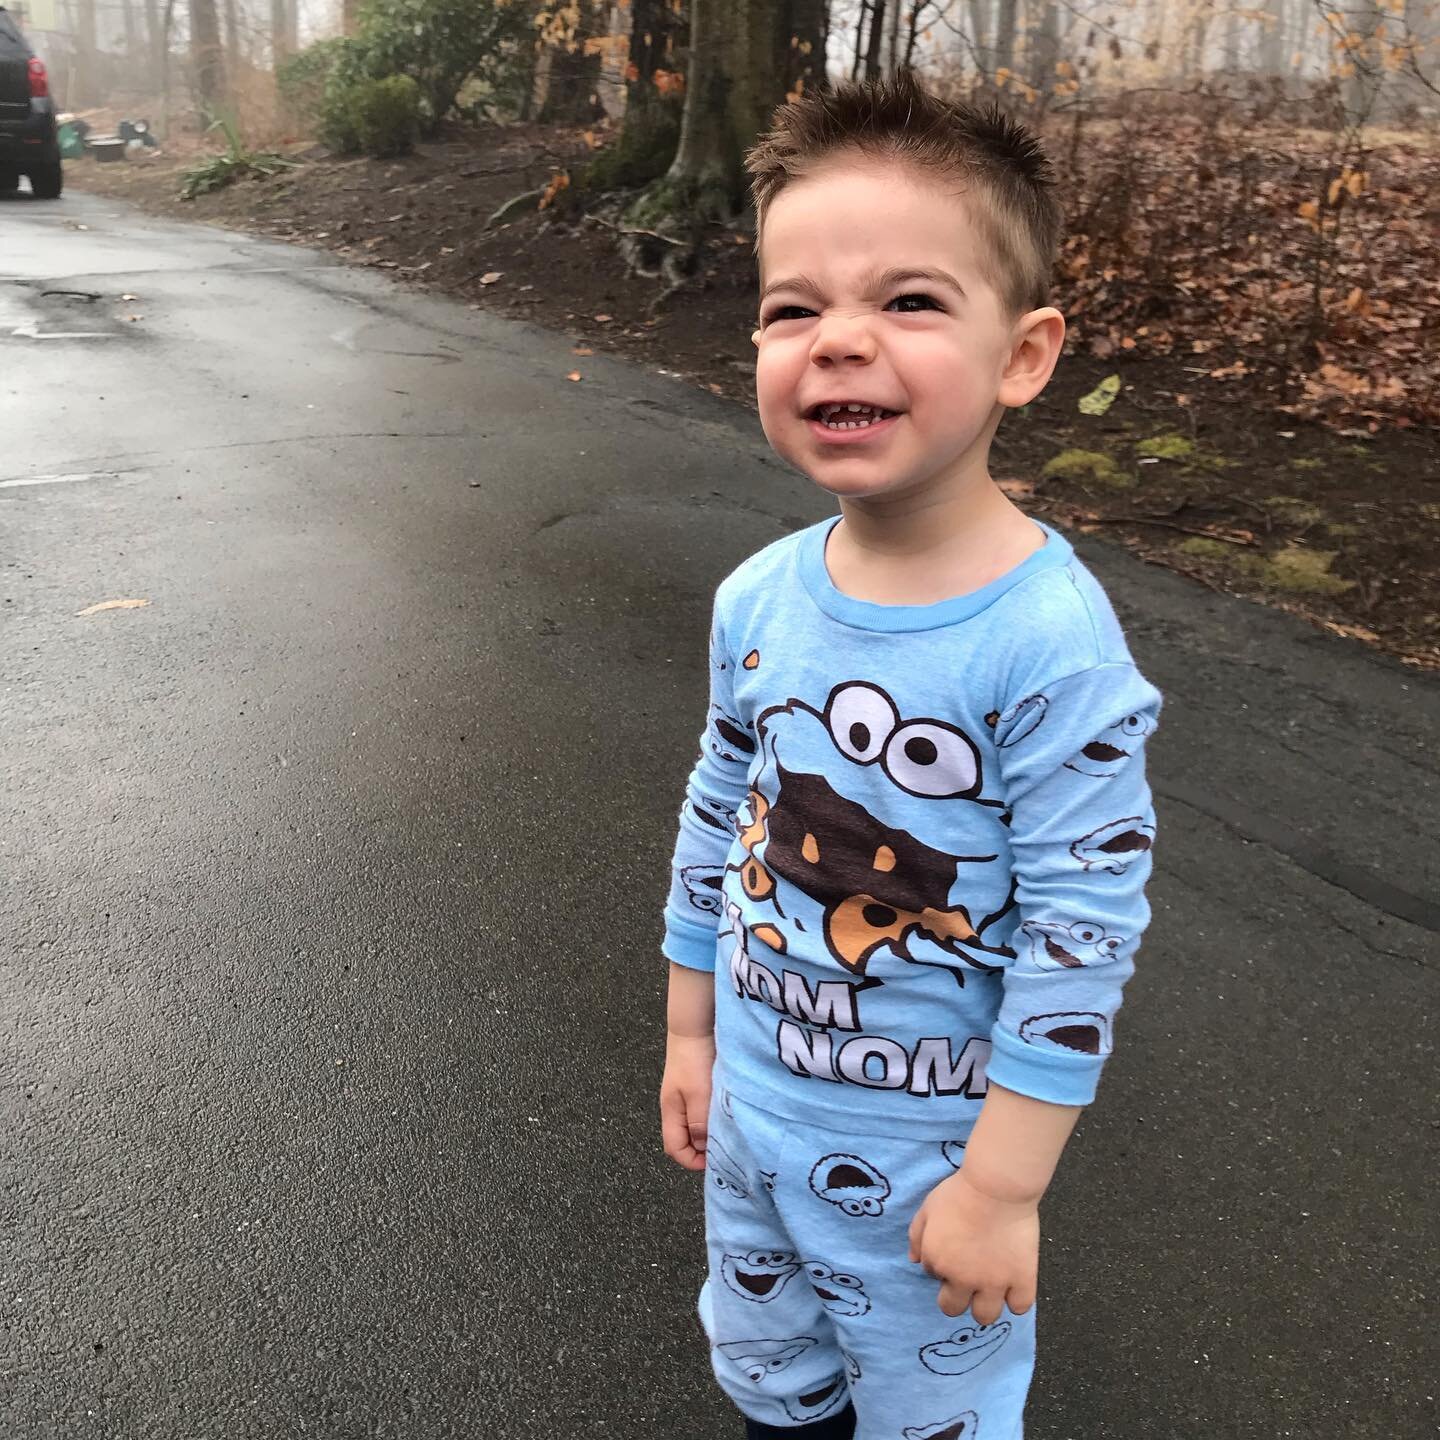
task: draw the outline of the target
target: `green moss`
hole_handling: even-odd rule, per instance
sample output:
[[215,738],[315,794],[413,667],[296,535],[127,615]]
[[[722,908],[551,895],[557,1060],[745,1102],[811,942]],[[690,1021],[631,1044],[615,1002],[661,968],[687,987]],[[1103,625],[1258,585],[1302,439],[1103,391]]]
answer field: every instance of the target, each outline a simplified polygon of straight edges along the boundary
[[1324,468],[1325,462],[1317,457],[1297,457],[1289,461],[1291,469],[1303,471],[1315,471]]
[[1139,455],[1158,459],[1188,462],[1194,460],[1198,453],[1198,448],[1194,442],[1177,434],[1169,433],[1142,439],[1136,443],[1136,450]]
[[1434,521],[1440,521],[1440,503],[1421,503],[1418,508],[1421,515],[1425,518]]
[[1288,523],[1300,526],[1311,525],[1321,523],[1325,518],[1323,510],[1308,501],[1296,497],[1284,495],[1271,495],[1258,502],[1278,518]]
[[1132,488],[1136,483],[1135,477],[1120,470],[1112,457],[1104,453],[1079,449],[1061,451],[1047,462],[1042,471],[1042,478],[1088,482],[1112,489]]
[[1342,538],[1351,537],[1362,533],[1362,527],[1357,524],[1346,522],[1331,522],[1325,526],[1326,532],[1333,538]]
[[1179,552],[1199,558],[1219,560],[1232,560],[1236,558],[1235,547],[1220,541],[1201,536],[1194,536],[1186,539],[1176,547]]
[[1289,593],[1316,595],[1337,595],[1354,588],[1356,582],[1330,574],[1330,567],[1339,552],[1315,550],[1300,546],[1288,546],[1260,564],[1257,577],[1269,588]]

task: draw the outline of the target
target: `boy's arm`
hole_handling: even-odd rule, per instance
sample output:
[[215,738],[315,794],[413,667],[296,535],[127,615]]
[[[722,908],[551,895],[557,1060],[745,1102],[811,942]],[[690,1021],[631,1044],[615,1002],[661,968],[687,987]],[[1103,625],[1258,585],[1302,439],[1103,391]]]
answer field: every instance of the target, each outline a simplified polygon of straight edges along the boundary
[[725,864],[737,832],[737,814],[747,794],[749,766],[756,749],[753,733],[738,713],[734,695],[735,660],[724,634],[720,601],[717,596],[709,647],[709,706],[706,727],[700,738],[700,754],[688,780],[672,862],[670,891],[665,909],[664,955],[673,962],[695,970],[714,970],[717,932],[723,916],[722,884]]
[[957,1315],[970,1305],[976,1320],[987,1325],[999,1317],[1002,1301],[1018,1312],[1033,1302],[1038,1258],[1038,1206],[1083,1105],[1091,1100],[1111,1044],[1113,1018],[1149,913],[1144,894],[1155,827],[1144,767],[1144,740],[1155,728],[1160,696],[1129,663],[1098,666],[1019,699],[997,720],[996,739],[1010,819],[1016,898],[1021,920],[1013,940],[1017,956],[1005,972],[1001,1012],[991,1036],[988,1094],[959,1172],[934,1189],[911,1229],[911,1254],[942,1280],[941,1309]]
[[748,788],[749,761],[755,750],[753,736],[738,712],[734,697],[734,657],[726,643],[718,596],[711,630],[709,718],[700,742],[700,755],[688,782],[672,864],[671,885],[665,912],[665,937],[662,949],[671,962],[668,992],[666,1061],[660,1096],[662,1136],[666,1153],[685,1169],[704,1169],[712,1070],[714,1061],[714,974],[718,928],[723,916],[723,870],[736,833],[736,816]]

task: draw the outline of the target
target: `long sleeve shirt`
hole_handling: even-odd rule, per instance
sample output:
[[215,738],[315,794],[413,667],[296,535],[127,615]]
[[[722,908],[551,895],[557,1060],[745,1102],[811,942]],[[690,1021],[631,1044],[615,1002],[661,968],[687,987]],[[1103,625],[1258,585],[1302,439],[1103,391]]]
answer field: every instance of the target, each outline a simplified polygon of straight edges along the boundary
[[942,1137],[966,1133],[991,1081],[1053,1104],[1088,1104],[1112,1045],[1115,1016],[1149,913],[1144,893],[1156,827],[1144,770],[1144,744],[1156,725],[1161,697],[1137,670],[1105,594],[1061,535],[1045,527],[1045,544],[1003,577],[970,594],[923,606],[890,606],[854,599],[835,588],[824,561],[831,520],[776,542],[741,565],[717,590],[711,636],[709,717],[683,805],[666,910],[665,954],[679,965],[716,972],[717,1081],[772,1112],[840,1129]]

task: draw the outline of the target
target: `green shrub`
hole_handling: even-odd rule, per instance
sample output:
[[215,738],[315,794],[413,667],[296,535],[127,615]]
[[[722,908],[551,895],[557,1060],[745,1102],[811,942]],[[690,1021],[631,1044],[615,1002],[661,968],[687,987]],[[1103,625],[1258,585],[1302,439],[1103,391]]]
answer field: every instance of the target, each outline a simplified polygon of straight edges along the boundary
[[360,79],[348,82],[332,80],[324,94],[320,116],[320,137],[334,149],[351,153],[361,151],[374,156],[394,156],[410,151],[422,124],[421,91],[411,76],[391,75],[381,79]]
[[326,92],[332,81],[354,78],[363,73],[363,49],[355,39],[339,37],[319,41],[284,59],[276,70],[276,79],[279,96],[286,113],[297,123],[304,126],[318,125],[323,111]]

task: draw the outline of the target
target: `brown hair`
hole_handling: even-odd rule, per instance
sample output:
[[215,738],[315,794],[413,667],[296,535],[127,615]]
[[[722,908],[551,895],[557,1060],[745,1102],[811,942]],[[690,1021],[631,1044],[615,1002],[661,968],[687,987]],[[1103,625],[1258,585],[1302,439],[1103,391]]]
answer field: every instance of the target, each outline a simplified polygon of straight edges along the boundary
[[981,268],[1013,316],[1046,304],[1063,221],[1051,165],[1035,135],[993,103],[983,107],[943,100],[925,91],[908,71],[886,80],[843,83],[829,90],[807,94],[775,110],[770,131],[761,136],[745,157],[757,219],[756,251],[767,211],[780,191],[844,151],[869,159],[893,159],[941,179],[955,178],[980,200],[968,213],[982,240]]

